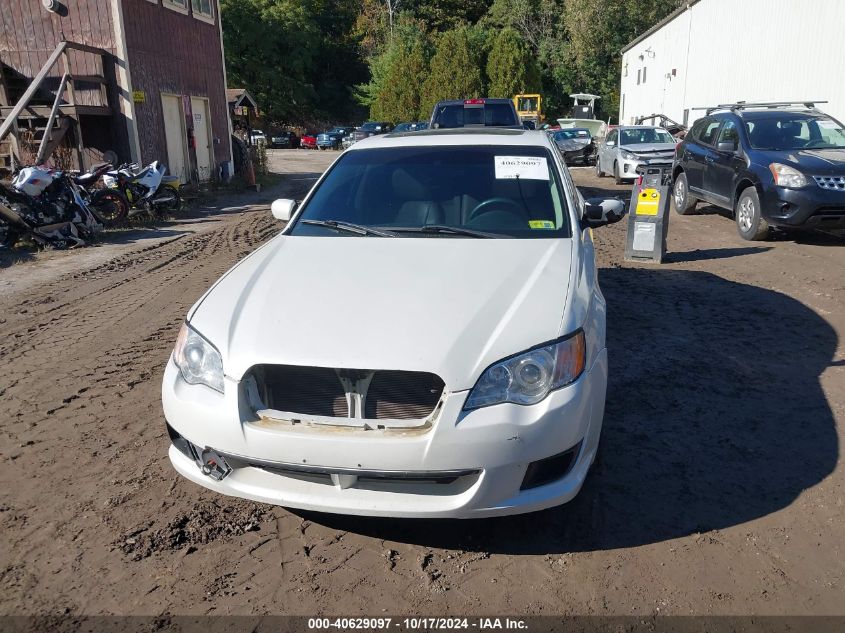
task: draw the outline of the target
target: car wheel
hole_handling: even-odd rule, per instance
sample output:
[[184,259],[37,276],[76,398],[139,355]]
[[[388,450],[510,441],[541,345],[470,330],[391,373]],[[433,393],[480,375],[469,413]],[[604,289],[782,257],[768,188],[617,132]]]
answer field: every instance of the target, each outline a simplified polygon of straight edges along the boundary
[[595,169],[596,177],[601,178],[605,175],[600,166],[600,161],[597,156],[595,163]]
[[740,195],[735,207],[735,217],[738,233],[743,239],[751,241],[764,240],[769,236],[770,230],[768,222],[762,217],[760,201],[756,190],[753,186],[745,189]]
[[674,207],[677,213],[681,215],[689,215],[695,210],[696,204],[696,200],[689,193],[687,178],[684,172],[680,172],[676,178],[674,183],[672,199]]
[[616,185],[621,185],[625,184],[619,173],[619,168],[618,163],[614,162],[613,173]]

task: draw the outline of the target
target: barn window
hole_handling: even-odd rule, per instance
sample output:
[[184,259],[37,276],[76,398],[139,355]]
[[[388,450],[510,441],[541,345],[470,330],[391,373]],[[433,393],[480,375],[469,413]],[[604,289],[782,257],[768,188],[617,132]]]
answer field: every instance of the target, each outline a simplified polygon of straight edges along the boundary
[[183,13],[187,14],[188,12],[187,0],[163,0],[163,6]]
[[212,6],[212,0],[191,0],[193,12],[193,15],[198,18],[213,21],[214,16]]

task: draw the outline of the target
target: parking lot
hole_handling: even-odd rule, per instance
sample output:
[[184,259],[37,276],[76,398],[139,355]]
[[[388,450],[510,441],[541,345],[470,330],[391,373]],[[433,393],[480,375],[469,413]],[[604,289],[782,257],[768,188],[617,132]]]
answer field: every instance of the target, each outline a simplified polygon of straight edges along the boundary
[[[771,241],[750,243],[738,237],[733,220],[708,207],[696,215],[670,217],[667,262],[658,266],[623,262],[625,222],[595,230],[601,285],[607,301],[610,372],[601,461],[574,503],[534,515],[468,523],[364,519],[303,513],[214,495],[176,475],[166,458],[169,443],[160,404],[161,374],[187,309],[220,274],[279,230],[266,205],[269,194],[301,196],[337,153],[271,149],[271,167],[284,176],[280,185],[245,204],[217,205],[189,219],[85,251],[43,254],[0,268],[0,456],[0,522],[7,541],[0,554],[0,612],[95,614],[539,614],[840,614],[845,598],[842,528],[845,493],[840,452],[845,419],[845,238],[834,234],[780,235]],[[572,170],[585,196],[629,189],[595,177],[591,167]]]

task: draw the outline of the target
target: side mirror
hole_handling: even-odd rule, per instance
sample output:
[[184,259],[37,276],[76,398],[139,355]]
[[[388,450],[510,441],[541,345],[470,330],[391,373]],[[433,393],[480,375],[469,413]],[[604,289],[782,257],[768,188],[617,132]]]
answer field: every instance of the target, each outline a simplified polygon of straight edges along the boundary
[[607,141],[606,144],[609,147],[613,147],[616,145],[615,141]]
[[735,152],[737,149],[737,145],[736,141],[722,141],[717,144],[717,150],[721,152]]
[[296,202],[291,199],[276,199],[271,205],[271,212],[274,218],[285,222],[289,221],[296,206]]
[[622,219],[625,213],[625,206],[623,201],[617,198],[592,198],[585,201],[585,211],[583,219],[584,228],[595,228],[617,222]]

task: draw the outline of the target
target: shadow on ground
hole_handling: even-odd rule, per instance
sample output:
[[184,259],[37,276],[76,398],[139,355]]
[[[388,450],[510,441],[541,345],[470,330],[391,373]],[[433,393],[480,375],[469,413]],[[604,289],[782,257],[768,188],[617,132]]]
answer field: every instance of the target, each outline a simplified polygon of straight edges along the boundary
[[772,249],[772,247],[739,247],[737,248],[700,249],[684,252],[667,252],[663,259],[664,263],[677,263],[698,261],[722,259],[757,254],[766,252]]
[[[794,229],[788,230],[774,229],[768,239],[773,242],[793,242],[797,244],[828,246],[845,246],[845,230],[839,229],[830,231],[824,230],[812,230]],[[716,215],[721,216],[727,221],[734,223],[735,221],[731,211],[711,205],[705,205],[700,203],[696,208],[694,215]]]
[[387,540],[445,548],[513,554],[539,554],[632,547],[738,525],[781,510],[833,471],[839,454],[833,415],[819,383],[819,375],[832,364],[838,337],[825,320],[799,302],[777,292],[732,282],[704,272],[618,268],[600,270],[600,281],[608,303],[608,341],[610,373],[601,458],[577,499],[567,505],[532,515],[473,521],[384,520],[302,513],[315,522]]

